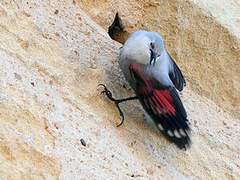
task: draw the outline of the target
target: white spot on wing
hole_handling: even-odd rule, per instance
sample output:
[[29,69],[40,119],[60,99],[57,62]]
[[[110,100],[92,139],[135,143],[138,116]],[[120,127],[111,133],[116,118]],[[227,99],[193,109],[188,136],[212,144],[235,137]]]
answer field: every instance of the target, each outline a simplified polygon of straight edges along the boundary
[[180,134],[185,137],[186,137],[186,134],[182,128],[180,129],[179,130]]
[[171,130],[168,130],[167,132],[170,137],[173,137],[174,136]]
[[161,131],[164,130],[163,126],[160,124],[158,124],[158,126]]
[[180,138],[181,138],[181,136],[177,130],[175,128],[174,133],[175,137]]

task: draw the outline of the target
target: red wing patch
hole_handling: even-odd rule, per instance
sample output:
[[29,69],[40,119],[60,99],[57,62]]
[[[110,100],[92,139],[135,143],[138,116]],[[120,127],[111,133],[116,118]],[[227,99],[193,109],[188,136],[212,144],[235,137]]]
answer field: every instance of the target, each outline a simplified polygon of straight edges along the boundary
[[174,110],[173,100],[171,96],[169,91],[167,90],[155,90],[152,94],[152,95],[148,97],[148,101],[154,109],[155,111],[154,110],[155,115],[167,117],[167,114],[171,116],[174,116],[176,113],[175,108]]
[[[154,121],[158,128],[163,134],[168,139],[176,144],[180,148],[187,148],[190,144],[190,139],[188,135],[190,130],[190,129],[187,123],[187,115],[181,101],[175,88],[173,87],[165,87],[158,82],[159,84],[156,85],[156,81],[150,80],[146,77],[140,72],[138,70],[134,64],[130,64],[130,71],[136,87],[136,93],[141,103],[146,111],[151,117]],[[159,86],[158,89],[154,87]]]
[[136,84],[138,93],[143,99],[144,97],[144,102],[147,106],[151,105],[150,106],[155,114],[155,115],[164,116],[166,117],[166,113],[168,113],[170,115],[174,115],[177,113],[176,112],[174,108],[173,99],[171,96],[170,91],[166,89],[164,90],[158,90],[153,88],[152,85],[151,81],[147,80],[138,70],[134,65],[135,64],[131,64],[130,67],[130,68],[134,74]]

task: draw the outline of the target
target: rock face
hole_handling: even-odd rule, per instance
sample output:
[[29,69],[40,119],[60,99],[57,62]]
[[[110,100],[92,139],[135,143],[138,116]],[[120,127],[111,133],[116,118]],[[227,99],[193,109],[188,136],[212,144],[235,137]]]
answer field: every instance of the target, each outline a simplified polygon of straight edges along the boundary
[[[109,1],[28,1],[0,1],[0,164],[0,179],[130,179],[134,177],[145,179],[182,179],[186,178],[203,179],[240,179],[239,143],[240,135],[239,117],[240,91],[240,66],[239,62],[240,56],[239,9],[239,1],[200,1],[196,0],[190,1]],[[192,135],[193,145],[188,151],[181,151],[164,139],[150,122],[145,121],[139,102],[132,102],[121,105],[124,110],[126,118],[123,126],[116,128],[120,120],[117,109],[105,97],[100,95],[101,90],[96,88],[99,83],[104,83],[112,90],[115,97],[127,97],[133,94],[123,77],[118,65],[117,60],[120,44],[110,38],[107,32],[117,12],[124,28],[124,34],[117,39],[122,42],[130,33],[138,28],[159,32],[164,38],[168,49],[178,63],[186,77],[188,86],[181,95],[187,110],[192,129]]]
[[130,2],[126,1],[119,1],[107,0],[98,4],[94,1],[90,2],[86,0],[83,0],[81,8],[87,13],[100,25],[106,30],[110,25],[116,13],[118,13],[125,31],[118,41],[122,42],[122,39],[126,39],[130,33],[137,29],[143,29],[153,31],[160,33],[165,40],[166,46],[181,67],[193,91],[214,101],[220,106],[229,111],[237,118],[240,118],[240,83],[239,79],[240,75],[240,47],[239,43],[240,35],[240,2],[236,0],[232,0],[228,1],[224,0],[219,1],[195,0],[186,2],[185,0],[169,0],[165,1],[147,0],[140,1],[134,0]]

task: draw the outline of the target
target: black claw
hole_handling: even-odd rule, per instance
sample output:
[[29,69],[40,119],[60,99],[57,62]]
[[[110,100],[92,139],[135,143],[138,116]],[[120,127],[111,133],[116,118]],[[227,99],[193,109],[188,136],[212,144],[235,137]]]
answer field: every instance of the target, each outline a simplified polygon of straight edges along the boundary
[[100,92],[102,93],[100,94],[104,94],[105,93],[109,99],[115,102],[116,101],[113,97],[112,99],[112,94],[107,88],[104,84],[100,84],[97,86],[103,86],[104,88],[104,90]]
[[106,95],[110,100],[115,102],[116,101],[118,100],[115,100],[112,96],[111,90],[110,92],[105,85],[101,84],[97,85],[99,86],[103,86],[104,88],[103,92],[102,90],[100,94],[104,94],[105,92]]
[[117,125],[117,127],[119,127],[123,124],[124,120],[124,115],[119,106],[119,102],[116,101],[115,103],[119,111],[119,113],[122,119],[120,123],[120,124]]
[[112,97],[112,95],[111,90],[110,92],[104,84],[100,84],[97,86],[103,86],[104,88],[104,90],[100,93],[103,94],[105,93],[108,98],[109,99],[114,102],[116,106],[118,109],[120,115],[122,119],[120,123],[120,124],[117,125],[117,127],[121,126],[123,124],[124,120],[124,115],[122,111],[119,106],[119,103],[131,100],[134,100],[139,99],[138,96],[131,97],[122,99],[116,99]]
[[115,127],[119,127],[123,124],[124,120],[124,116],[122,116],[122,122],[121,120],[120,124],[119,124]]
[[110,92],[104,84],[100,84],[97,86],[103,86],[104,88],[104,90],[100,93],[103,94],[105,93],[109,100],[110,99],[112,101],[114,101],[117,108],[118,108],[120,116],[122,117],[122,121],[116,126],[118,127],[122,125],[124,121],[124,115],[122,111],[119,106],[119,103],[123,101],[121,101],[117,100],[112,97],[112,95],[111,90]]
[[98,86],[103,86],[104,88],[107,87],[103,84],[98,84]]

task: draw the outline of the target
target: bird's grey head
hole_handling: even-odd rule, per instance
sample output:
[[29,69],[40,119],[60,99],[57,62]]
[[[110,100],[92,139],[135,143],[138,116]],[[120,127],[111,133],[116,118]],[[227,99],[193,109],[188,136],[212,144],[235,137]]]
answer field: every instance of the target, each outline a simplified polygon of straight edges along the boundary
[[128,59],[136,61],[138,63],[146,65],[150,63],[149,62],[155,58],[155,59],[162,54],[165,49],[164,47],[164,43],[162,37],[157,33],[144,31],[142,30],[138,30],[131,34],[131,35],[125,43],[121,51],[121,55],[127,57]]

